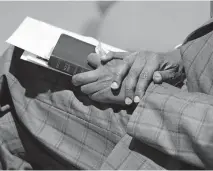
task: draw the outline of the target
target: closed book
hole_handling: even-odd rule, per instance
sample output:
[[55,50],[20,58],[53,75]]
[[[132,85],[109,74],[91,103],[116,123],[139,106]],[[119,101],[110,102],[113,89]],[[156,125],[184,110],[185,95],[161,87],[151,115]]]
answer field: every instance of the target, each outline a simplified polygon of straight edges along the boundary
[[87,56],[91,53],[95,53],[95,46],[72,37],[62,33],[54,49],[53,50],[49,60],[48,61],[48,66],[55,69],[72,76],[78,73],[84,72],[94,69],[88,64],[87,60]]

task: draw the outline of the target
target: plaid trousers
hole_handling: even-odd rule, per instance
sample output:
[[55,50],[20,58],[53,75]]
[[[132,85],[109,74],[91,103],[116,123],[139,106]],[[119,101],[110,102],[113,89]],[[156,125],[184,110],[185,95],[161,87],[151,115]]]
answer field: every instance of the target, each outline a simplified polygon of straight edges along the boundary
[[186,74],[188,91],[184,91],[171,85],[165,83],[158,85],[151,84],[143,98],[135,110],[122,108],[117,106],[97,103],[91,100],[72,85],[69,77],[19,59],[24,50],[11,46],[0,59],[0,169],[135,169],[177,169],[198,168],[213,169],[213,152],[213,100],[212,96],[213,70],[212,66],[213,60],[213,35],[213,22],[210,21],[192,33],[186,40],[180,51]]

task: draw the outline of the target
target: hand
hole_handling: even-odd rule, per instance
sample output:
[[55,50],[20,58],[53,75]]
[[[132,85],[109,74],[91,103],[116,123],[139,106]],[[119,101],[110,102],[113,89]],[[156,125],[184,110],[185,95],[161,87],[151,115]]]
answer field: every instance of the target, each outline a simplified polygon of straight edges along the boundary
[[176,84],[183,80],[184,77],[183,66],[181,63],[181,57],[178,49],[174,51],[166,53],[157,53],[146,51],[134,52],[127,56],[123,53],[111,52],[106,55],[101,57],[101,61],[106,63],[115,59],[122,59],[124,62],[124,64],[119,71],[115,76],[111,85],[111,88],[115,90],[119,88],[124,78],[125,78],[125,103],[128,105],[133,102],[138,103],[143,96],[147,88],[152,80],[156,83],[160,83],[164,81],[169,83]]
[[[123,104],[124,106],[125,93],[124,86],[122,86],[122,84],[120,89],[115,91],[110,88],[110,86],[113,80],[117,73],[120,73],[120,71],[124,65],[124,61],[119,59],[112,60],[108,62],[104,65],[101,64],[100,57],[96,54],[92,54],[88,56],[88,61],[92,66],[96,68],[97,66],[97,69],[87,72],[78,74],[72,77],[72,81],[75,86],[81,86],[81,91],[86,94],[92,99],[99,102],[109,103],[116,104]],[[122,56],[129,55],[129,53],[122,53]],[[123,82],[124,84],[125,82],[125,78]]]

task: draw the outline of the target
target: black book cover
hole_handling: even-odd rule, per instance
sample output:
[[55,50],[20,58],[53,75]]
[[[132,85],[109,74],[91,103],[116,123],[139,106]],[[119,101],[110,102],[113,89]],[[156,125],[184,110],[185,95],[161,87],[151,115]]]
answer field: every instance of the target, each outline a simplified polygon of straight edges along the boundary
[[72,76],[78,73],[85,72],[93,69],[89,66],[87,62],[87,56],[91,53],[95,53],[95,46],[85,42],[79,40],[73,37],[69,36],[65,34],[62,34],[59,39],[54,49],[48,62],[48,65],[53,68],[60,71],[68,74]]

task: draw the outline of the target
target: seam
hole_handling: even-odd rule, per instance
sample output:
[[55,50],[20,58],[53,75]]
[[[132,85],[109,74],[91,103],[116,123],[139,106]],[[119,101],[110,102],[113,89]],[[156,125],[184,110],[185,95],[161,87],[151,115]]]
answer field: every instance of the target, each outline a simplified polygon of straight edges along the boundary
[[[62,112],[63,113],[70,114],[74,117],[84,121],[87,122],[88,122],[88,121],[76,116],[76,115],[73,114],[65,111],[55,106],[51,106],[54,108]],[[93,126],[97,127],[105,131],[107,129],[102,127],[101,127],[92,123],[88,123],[91,124]],[[47,105],[51,105],[50,104],[43,101],[41,101],[41,100],[36,98],[35,100],[36,100]],[[114,132],[110,132],[119,137],[121,137],[121,136]]]
[[187,70],[186,71],[186,75],[188,75],[189,71],[190,70],[192,65],[193,65],[195,61],[198,57],[199,55],[203,50],[206,44],[212,36],[213,34],[213,32],[212,32],[207,39],[207,41],[206,39],[203,43],[203,46],[201,48],[194,57],[190,65],[189,65]]

